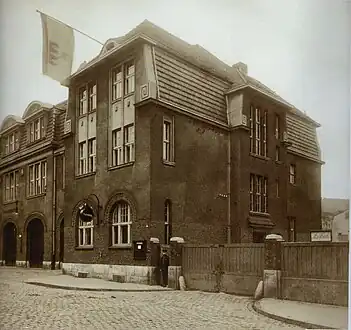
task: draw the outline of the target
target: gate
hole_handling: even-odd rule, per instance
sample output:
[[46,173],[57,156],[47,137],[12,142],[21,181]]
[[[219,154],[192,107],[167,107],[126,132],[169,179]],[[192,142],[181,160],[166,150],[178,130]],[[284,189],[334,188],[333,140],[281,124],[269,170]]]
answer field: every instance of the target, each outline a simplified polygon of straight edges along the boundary
[[241,244],[217,245],[191,245],[187,244],[183,247],[182,270],[187,286],[191,289],[213,292],[223,292],[250,295],[253,295],[258,283],[263,278],[264,258],[264,244],[246,243]]

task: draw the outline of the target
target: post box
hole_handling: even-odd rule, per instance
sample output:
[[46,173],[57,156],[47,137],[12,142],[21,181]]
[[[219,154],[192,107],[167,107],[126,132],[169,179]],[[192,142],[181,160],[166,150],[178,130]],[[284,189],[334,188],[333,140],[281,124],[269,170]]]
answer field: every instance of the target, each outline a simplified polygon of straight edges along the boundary
[[134,260],[146,260],[147,258],[147,241],[145,240],[135,240],[134,242],[133,240],[134,256]]

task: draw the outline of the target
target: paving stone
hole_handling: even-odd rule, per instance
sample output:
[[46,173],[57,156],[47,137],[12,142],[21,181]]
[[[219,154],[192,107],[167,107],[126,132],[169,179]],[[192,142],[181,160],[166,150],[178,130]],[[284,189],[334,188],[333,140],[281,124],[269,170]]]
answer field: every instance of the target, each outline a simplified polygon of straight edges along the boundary
[[232,295],[191,291],[139,292],[99,292],[77,291],[48,288],[23,283],[29,278],[47,277],[51,271],[0,267],[0,329],[48,329],[52,330],[61,329],[138,329],[142,330],[147,329],[259,329],[302,329],[266,317],[256,313],[251,306],[251,299]]

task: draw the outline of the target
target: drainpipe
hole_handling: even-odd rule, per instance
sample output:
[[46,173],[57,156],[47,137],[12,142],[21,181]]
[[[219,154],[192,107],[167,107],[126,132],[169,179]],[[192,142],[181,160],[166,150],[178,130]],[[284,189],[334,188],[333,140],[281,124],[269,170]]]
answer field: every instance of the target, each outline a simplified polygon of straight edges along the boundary
[[[231,133],[230,128],[228,132],[227,155],[227,207],[227,244],[231,244],[232,242],[231,218]],[[228,121],[228,125],[230,126],[229,106],[228,95],[225,95],[227,111]]]
[[54,270],[55,269],[56,257],[56,158],[54,154],[54,149],[52,150],[53,168],[53,176],[52,205],[52,252],[51,265],[51,269]]

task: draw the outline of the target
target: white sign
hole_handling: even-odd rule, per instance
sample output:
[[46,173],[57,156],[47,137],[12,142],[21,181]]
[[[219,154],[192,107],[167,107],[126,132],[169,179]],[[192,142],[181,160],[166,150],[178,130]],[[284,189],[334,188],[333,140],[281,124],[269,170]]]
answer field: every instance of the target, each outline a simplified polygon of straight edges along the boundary
[[315,231],[310,233],[311,237],[311,242],[328,242],[332,241],[332,238],[331,231]]

